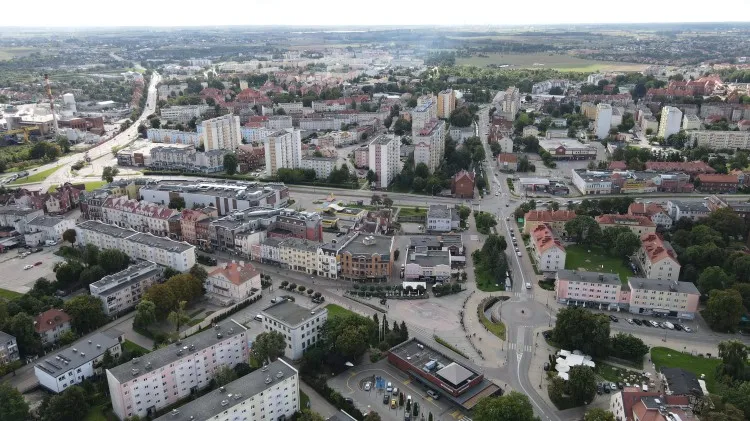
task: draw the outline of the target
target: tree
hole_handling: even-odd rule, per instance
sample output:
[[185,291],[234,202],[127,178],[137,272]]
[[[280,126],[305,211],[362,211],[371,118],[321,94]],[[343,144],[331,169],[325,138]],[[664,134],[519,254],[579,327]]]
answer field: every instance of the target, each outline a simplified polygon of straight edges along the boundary
[[108,274],[116,273],[126,268],[130,264],[130,259],[128,255],[121,251],[116,249],[105,249],[100,252],[98,257],[99,265]]
[[302,409],[300,415],[295,419],[298,421],[325,421],[325,418],[318,414],[319,413],[314,412],[309,409]]
[[371,205],[377,206],[381,204],[382,203],[382,199],[380,195],[375,194],[375,195],[372,196],[371,201]]
[[24,311],[16,314],[7,321],[7,328],[10,334],[16,337],[17,342],[20,354],[24,357],[29,357],[37,355],[42,349],[41,342],[34,329],[34,319]]
[[734,340],[729,340],[718,343],[719,356],[722,360],[722,364],[718,367],[717,371],[728,376],[734,380],[745,380],[748,376],[747,369],[748,347],[740,341]]
[[26,421],[31,418],[29,416],[29,407],[22,395],[17,389],[5,382],[1,382],[0,385],[0,419],[4,421]]
[[62,346],[68,345],[72,343],[77,339],[77,335],[71,330],[67,330],[58,336],[58,341]]
[[159,118],[155,117],[149,120],[149,122],[152,128],[157,129],[159,129],[161,126],[161,122]]
[[475,421],[536,421],[539,419],[534,416],[533,409],[528,397],[518,392],[513,391],[503,396],[497,397],[487,397],[480,399],[474,410],[472,419]]
[[76,239],[76,234],[77,236],[75,229],[67,229],[67,230],[63,232],[62,239],[72,245],[75,243]]
[[415,175],[426,179],[429,178],[430,175],[428,166],[424,163],[421,162],[415,166]]
[[564,349],[576,349],[580,350],[584,353],[596,357],[605,357],[609,350],[610,329],[609,322],[607,315],[592,313],[582,308],[564,308],[558,312],[557,320],[554,328],[552,332],[552,338]]
[[196,278],[202,282],[205,282],[208,276],[206,269],[202,266],[196,264],[192,267],[191,268],[188,273]]
[[618,333],[610,339],[611,354],[616,357],[636,362],[642,361],[643,357],[649,352],[649,347],[640,339],[630,334]]
[[[726,388],[723,393],[723,401],[725,402],[725,406],[733,406],[744,413],[745,417],[740,417],[738,421],[746,418],[750,413],[750,382],[745,381],[730,387]],[[701,421],[705,418],[701,417]]]
[[739,292],[733,289],[726,290],[714,290],[709,292],[709,298],[704,313],[704,317],[706,321],[713,330],[723,332],[732,332],[736,330],[744,311],[742,303],[742,298]]
[[119,173],[119,169],[115,167],[112,167],[108,166],[103,168],[102,176],[102,180],[103,180],[109,183],[112,183],[114,179]]
[[85,269],[81,272],[79,280],[82,285],[87,286],[94,282],[96,282],[108,274],[98,265],[96,265]]
[[[363,421],[380,421],[382,420],[380,416],[377,412],[371,411],[364,417]],[[415,401],[414,405],[415,409],[417,407],[417,403]]]
[[75,297],[65,303],[64,308],[65,312],[71,316],[71,328],[79,334],[87,333],[101,326],[107,322],[108,318],[104,313],[102,308],[101,301],[95,297],[87,295]]
[[409,336],[407,327],[405,323],[405,321],[402,321],[400,325],[400,327],[399,331],[401,335],[402,341],[404,341],[408,340]]
[[366,176],[367,181],[372,185],[377,179],[377,174],[371,169],[369,169]]
[[42,414],[42,421],[66,421],[84,419],[89,411],[89,406],[86,394],[83,388],[76,385],[68,388],[62,394],[56,395],[50,398],[47,405],[42,405],[42,410],[38,411]]
[[641,244],[639,236],[629,230],[626,232],[620,233],[617,237],[615,242],[614,249],[614,254],[619,257],[627,258],[640,248]]
[[171,323],[175,325],[175,331],[179,332],[181,326],[186,323],[190,321],[190,317],[185,310],[187,303],[186,301],[180,301],[177,308],[169,313],[168,319]]
[[366,338],[376,338],[375,332],[376,327],[372,319],[352,314],[328,319],[324,327],[324,336],[328,344],[330,344],[333,351],[341,356],[343,360],[354,362],[360,359],[369,346],[368,342]]
[[591,245],[600,238],[601,231],[598,224],[593,217],[582,215],[577,215],[577,216],[565,224],[565,229],[569,236],[574,238],[575,242],[587,245]]
[[253,370],[248,363],[243,362],[236,365],[235,365],[233,369],[235,373],[237,378],[243,377],[244,376],[252,372]]
[[162,320],[168,316],[169,312],[173,310],[178,304],[178,300],[170,286],[165,283],[161,284],[155,284],[147,289],[143,296],[143,300],[147,300],[152,302],[155,304],[156,312],[156,316],[158,320]]
[[284,335],[279,332],[272,331],[270,332],[263,332],[258,335],[253,343],[253,350],[259,361],[266,362],[270,362],[275,360],[279,357],[283,355],[286,348],[286,343]]
[[384,197],[383,200],[383,206],[387,208],[391,208],[393,204],[393,200],[392,199],[388,197]]
[[615,417],[613,413],[600,408],[593,408],[587,412],[584,416],[584,421],[616,421]]
[[97,265],[100,251],[96,245],[90,243],[85,245],[83,252],[83,259],[86,265],[91,266]]
[[187,206],[183,197],[173,197],[172,199],[171,197],[169,204],[168,203],[168,208],[173,209],[180,210],[184,209]]
[[225,154],[223,158],[223,165],[225,172],[229,175],[233,175],[236,173],[238,162],[236,154],[231,152]]
[[596,376],[593,370],[587,366],[574,366],[569,370],[568,393],[573,401],[578,405],[588,404],[588,403],[592,402],[596,394]]
[[393,257],[394,261],[398,259],[400,255],[400,251],[399,249],[395,249],[393,253]]
[[80,263],[76,261],[68,261],[57,269],[55,273],[56,279],[62,288],[60,289],[66,289],[76,284],[78,280],[83,269]]
[[156,306],[153,302],[146,299],[142,299],[136,306],[136,314],[133,323],[135,327],[146,329],[152,324],[156,322]]
[[237,379],[237,375],[233,369],[226,365],[224,365],[217,371],[214,377],[217,386],[222,386],[232,382]]
[[466,127],[470,126],[473,122],[473,118],[472,114],[467,107],[463,107],[455,109],[451,112],[449,119],[451,126],[462,127]]
[[698,288],[702,294],[707,295],[710,291],[723,289],[729,286],[732,280],[724,271],[721,267],[715,266],[710,266],[712,267],[705,268],[698,278],[697,285]]

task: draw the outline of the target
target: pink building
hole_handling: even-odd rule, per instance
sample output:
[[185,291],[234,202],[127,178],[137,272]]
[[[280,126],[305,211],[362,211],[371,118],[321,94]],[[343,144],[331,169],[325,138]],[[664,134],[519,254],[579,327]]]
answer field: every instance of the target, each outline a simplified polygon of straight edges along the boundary
[[649,279],[631,277],[628,281],[628,286],[631,291],[631,296],[629,309],[632,314],[650,314],[694,320],[698,308],[700,293],[694,284],[690,282],[685,282]]
[[559,270],[556,277],[555,292],[557,301],[563,304],[574,305],[607,310],[622,310],[627,309],[630,296],[629,291],[624,291],[619,275],[615,273],[586,272],[573,270]]
[[368,168],[369,162],[369,149],[367,145],[363,145],[358,148],[354,151],[355,164],[356,168],[365,169],[363,168]]
[[109,388],[114,414],[121,420],[135,416],[144,417],[148,415],[152,416],[160,409],[172,405],[193,393],[208,386],[210,381],[219,369],[224,366],[233,367],[237,364],[248,361],[249,353],[247,328],[230,319],[219,324],[215,327],[178,341],[175,345],[162,348],[106,371]]

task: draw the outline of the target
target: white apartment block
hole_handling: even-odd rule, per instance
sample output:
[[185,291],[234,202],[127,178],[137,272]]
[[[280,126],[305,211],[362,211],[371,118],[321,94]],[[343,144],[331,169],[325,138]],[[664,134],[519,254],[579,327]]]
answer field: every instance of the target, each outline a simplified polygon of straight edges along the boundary
[[430,172],[434,172],[439,166],[444,156],[446,132],[445,127],[445,122],[437,119],[432,119],[426,123],[424,127],[418,131],[413,131],[413,145],[415,146],[414,159],[415,164],[424,163],[428,166]]
[[6,364],[20,359],[19,351],[16,338],[14,336],[1,331],[0,332],[0,364]]
[[669,200],[667,203],[667,211],[669,215],[675,222],[683,218],[687,218],[693,221],[706,217],[710,214],[710,210],[704,202],[687,202],[675,200]]
[[682,130],[688,131],[689,130],[699,130],[701,126],[701,120],[697,115],[693,114],[684,114],[682,122]]
[[216,269],[210,272],[205,282],[206,294],[217,297],[228,304],[240,302],[251,296],[255,292],[261,290],[261,286],[260,273],[250,263],[231,261],[233,262],[223,263]]
[[513,153],[513,142],[512,138],[508,136],[502,135],[497,139],[497,143],[500,145],[501,149],[501,153]]
[[301,167],[302,150],[301,149],[301,134],[300,130],[294,130],[290,131],[282,130],[269,135],[264,144],[265,150],[266,173],[268,177],[275,177],[279,168],[289,168],[293,169]]
[[305,408],[300,408],[299,389],[299,378],[297,370],[283,360],[279,359],[268,365],[182,406],[156,419],[156,421],[264,421],[291,419],[295,412]]
[[257,143],[262,142],[269,136],[278,130],[269,129],[265,127],[251,127],[243,126],[241,129],[241,135],[242,139],[246,141],[246,143]]
[[225,150],[234,151],[242,143],[241,139],[240,118],[231,114],[203,121],[201,125],[204,142],[204,147],[206,152],[214,150]]
[[437,102],[432,96],[423,96],[419,98],[419,104],[411,112],[412,132],[415,133],[421,130],[425,125],[429,121],[437,118]]
[[370,142],[368,146],[368,167],[375,172],[377,177],[376,182],[378,187],[383,188],[387,187],[401,170],[400,152],[401,142],[398,138],[387,135],[379,135]]
[[678,281],[681,266],[678,262],[676,253],[669,242],[665,242],[655,232],[641,236],[642,245],[636,254],[637,259],[642,268],[646,278],[651,279],[673,281]]
[[501,114],[507,118],[513,120],[518,112],[520,108],[520,90],[514,86],[510,86],[505,92],[501,105]]
[[657,135],[665,139],[669,137],[670,135],[679,133],[682,122],[682,113],[678,108],[670,106],[666,106],[662,108],[659,127]]
[[47,216],[43,215],[35,218],[28,222],[27,229],[24,238],[27,245],[37,245],[47,241],[60,241],[64,232],[75,227],[75,220],[54,216]]
[[291,103],[279,103],[277,104],[277,108],[283,109],[287,114],[292,113],[302,113],[303,111],[303,103],[301,102],[293,102]]
[[101,373],[101,368],[94,367],[103,359],[104,353],[109,350],[114,358],[118,358],[121,352],[121,338],[110,336],[100,331],[85,339],[81,340],[62,350],[54,351],[37,360],[34,369],[35,375],[41,386],[55,393],[60,393],[69,387],[79,384],[85,379]]
[[32,209],[32,208],[15,204],[15,205],[0,206],[0,226],[9,227],[13,227],[19,233],[24,234],[28,229],[28,223],[36,218],[44,215],[44,211],[41,209]]
[[459,227],[460,219],[455,208],[450,208],[446,205],[430,205],[427,214],[427,220],[426,227],[427,231],[444,232],[448,232]]
[[211,380],[219,369],[224,366],[232,368],[237,364],[247,362],[249,357],[247,329],[232,319],[218,324],[214,328],[206,330],[176,342],[174,346],[164,347],[106,371],[110,395],[114,414],[121,420],[135,416],[143,417],[155,414],[158,410],[171,405],[208,386]]
[[269,116],[265,123],[265,125],[268,129],[275,130],[289,129],[293,128],[292,117],[287,115],[273,115]]
[[191,145],[197,147],[202,143],[203,139],[202,134],[195,132],[188,132],[169,129],[159,129],[149,128],[147,131],[147,137],[151,142],[156,143]]
[[546,272],[555,272],[565,268],[566,252],[564,246],[554,234],[549,226],[545,224],[540,224],[530,233],[533,251],[538,265],[539,270]]
[[596,117],[594,127],[594,132],[596,136],[600,139],[604,139],[609,135],[609,131],[611,127],[612,120],[613,114],[612,106],[608,104],[601,103],[597,105]]
[[140,301],[142,296],[149,287],[162,279],[164,268],[152,262],[146,261],[140,261],[117,273],[105,277],[89,285],[90,294],[100,300],[105,314],[111,316],[135,307]]
[[695,145],[715,149],[750,149],[750,131],[718,131],[696,130],[688,133],[689,141],[688,146]]
[[310,117],[300,119],[299,126],[300,130],[313,130],[317,131],[324,130],[332,130],[340,128],[342,126],[335,126],[335,119],[330,117]]
[[176,144],[171,146],[155,147],[150,150],[150,163],[147,165],[152,168],[170,170],[206,173],[213,173],[223,171],[223,164],[224,156],[229,151],[217,149],[205,152],[198,151],[192,146],[178,148]]
[[173,94],[177,96],[184,93],[188,88],[188,83],[179,83],[177,84],[161,84],[157,87],[157,91],[159,100],[168,100],[169,96]]
[[262,311],[263,318],[264,332],[276,331],[284,335],[287,347],[283,356],[291,360],[299,360],[307,348],[321,340],[323,327],[328,317],[327,309],[323,307],[312,310],[298,305],[291,301],[283,299]]
[[336,158],[320,157],[306,157],[301,159],[301,164],[300,168],[305,169],[311,169],[315,171],[317,180],[326,180],[334,169],[335,169],[337,160]]
[[185,124],[189,122],[194,118],[200,120],[204,114],[211,108],[207,105],[186,105],[184,106],[173,106],[161,109],[161,118],[162,120]]
[[123,228],[127,228],[140,232],[149,232],[158,236],[168,236],[170,231],[169,226],[169,219],[178,214],[177,210],[168,208],[167,206],[131,199],[126,196],[109,196],[102,206],[103,222]]
[[163,266],[167,266],[182,272],[188,271],[195,263],[195,247],[185,242],[179,242],[163,237],[158,237],[148,233],[142,233],[97,221],[90,220],[78,224],[75,228],[77,234],[76,240],[79,245],[93,244],[102,249],[110,248],[120,250],[134,259],[148,260]]

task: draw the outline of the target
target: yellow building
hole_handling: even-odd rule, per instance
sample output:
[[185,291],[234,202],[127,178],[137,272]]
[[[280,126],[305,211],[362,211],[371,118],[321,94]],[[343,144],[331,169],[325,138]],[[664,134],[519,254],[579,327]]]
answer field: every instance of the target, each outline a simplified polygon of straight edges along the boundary
[[445,119],[449,118],[451,113],[455,108],[456,98],[454,89],[447,89],[440,92],[437,97],[438,100],[437,105],[437,117]]
[[279,245],[279,255],[283,267],[294,271],[303,272],[310,274],[316,274],[318,267],[318,258],[317,254],[320,243],[298,238],[289,238],[282,241]]
[[588,102],[582,102],[580,112],[587,118],[593,120],[597,119],[596,118],[597,112],[597,107],[594,103]]

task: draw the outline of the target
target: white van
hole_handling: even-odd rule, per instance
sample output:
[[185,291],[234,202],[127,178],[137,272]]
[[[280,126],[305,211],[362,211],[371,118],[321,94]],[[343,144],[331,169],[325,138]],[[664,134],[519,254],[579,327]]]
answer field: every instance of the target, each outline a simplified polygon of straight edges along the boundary
[[259,315],[256,315],[254,319],[260,322],[263,322],[264,321],[264,317],[262,315],[258,314]]

